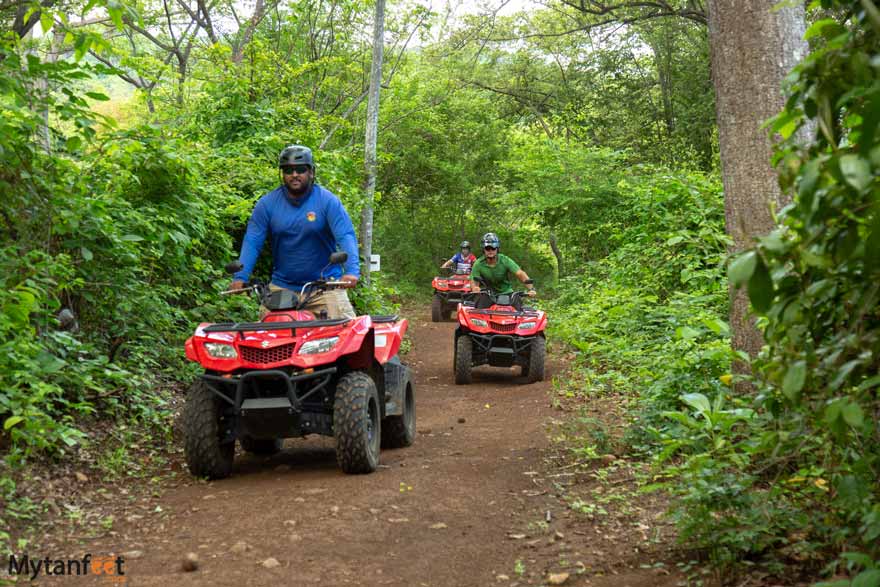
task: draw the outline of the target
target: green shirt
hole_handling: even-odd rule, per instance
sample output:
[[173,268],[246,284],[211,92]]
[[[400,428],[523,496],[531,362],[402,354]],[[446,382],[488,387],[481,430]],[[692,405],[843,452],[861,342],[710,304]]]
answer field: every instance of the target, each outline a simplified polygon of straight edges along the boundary
[[508,294],[512,292],[511,276],[512,276],[521,269],[515,261],[505,255],[497,253],[497,262],[494,266],[490,266],[487,262],[485,256],[478,259],[473,266],[471,273],[471,279],[475,281],[480,276],[486,283],[490,289],[499,294]]

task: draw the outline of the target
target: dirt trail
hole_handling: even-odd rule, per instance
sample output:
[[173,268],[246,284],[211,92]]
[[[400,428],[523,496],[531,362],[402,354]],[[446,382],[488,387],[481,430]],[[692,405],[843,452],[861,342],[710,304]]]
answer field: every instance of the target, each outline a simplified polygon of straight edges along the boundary
[[[283,452],[270,458],[238,456],[232,478],[206,484],[199,483],[172,489],[158,501],[163,513],[114,528],[117,536],[92,542],[88,550],[94,553],[143,551],[142,557],[125,561],[129,585],[371,585],[444,586],[494,584],[498,574],[512,575],[519,544],[505,537],[520,527],[516,514],[528,506],[520,495],[535,487],[526,473],[540,467],[541,454],[547,442],[543,429],[548,413],[547,382],[529,385],[511,372],[484,368],[476,370],[472,386],[456,386],[451,382],[453,323],[432,324],[424,315],[411,320],[409,334],[414,346],[406,359],[415,372],[418,434],[413,447],[382,452],[380,470],[369,476],[345,476],[336,465],[332,439],[287,441]],[[199,554],[199,570],[188,574],[180,571],[181,560],[188,551]],[[274,569],[261,564],[271,557],[281,564]],[[247,544],[246,552],[236,552],[235,544],[241,540]]]
[[[431,323],[425,311],[411,317],[409,334],[414,346],[406,359],[415,373],[418,435],[413,447],[382,452],[380,470],[368,476],[345,476],[336,465],[332,439],[288,440],[283,452],[270,458],[238,455],[232,478],[210,483],[196,482],[183,471],[183,483],[149,499],[156,506],[153,514],[122,518],[104,538],[79,541],[78,553],[125,554],[126,586],[225,586],[372,585],[459,587],[482,585],[545,585],[552,572],[569,571],[565,585],[616,586],[677,585],[676,573],[641,568],[654,561],[646,532],[639,536],[630,529],[641,523],[630,514],[613,511],[603,520],[589,521],[569,507],[573,491],[591,491],[592,468],[561,466],[564,456],[550,446],[548,422],[560,414],[550,407],[550,382],[527,385],[516,370],[476,369],[472,385],[457,386],[452,383],[453,323]],[[197,571],[181,572],[181,561],[191,551],[200,557]],[[550,359],[546,378],[559,371],[559,361]],[[639,520],[655,523],[643,513]],[[128,494],[121,486],[114,493]]]

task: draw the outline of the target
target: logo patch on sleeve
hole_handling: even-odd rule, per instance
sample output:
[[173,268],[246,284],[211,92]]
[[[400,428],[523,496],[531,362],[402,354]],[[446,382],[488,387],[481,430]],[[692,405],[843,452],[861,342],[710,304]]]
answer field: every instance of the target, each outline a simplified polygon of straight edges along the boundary
[[316,219],[316,213],[312,211],[308,211],[306,215],[306,219],[310,222],[314,222]]

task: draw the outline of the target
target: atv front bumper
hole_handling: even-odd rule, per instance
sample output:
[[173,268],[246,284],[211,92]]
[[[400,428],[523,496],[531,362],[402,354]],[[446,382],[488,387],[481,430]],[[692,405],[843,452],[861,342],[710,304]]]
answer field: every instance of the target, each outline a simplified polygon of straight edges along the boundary
[[458,336],[469,336],[473,342],[472,357],[472,366],[487,365],[500,367],[510,367],[516,365],[526,365],[529,357],[531,346],[537,336],[517,336],[502,334],[481,334],[468,331],[457,333],[456,341]]
[[205,373],[202,377],[214,394],[227,404],[236,422],[235,436],[245,435],[254,438],[296,437],[312,433],[332,435],[332,415],[321,407],[308,405],[308,399],[328,386],[337,370],[335,366],[323,369],[293,374],[280,370],[262,370],[246,372],[240,375],[222,376]]

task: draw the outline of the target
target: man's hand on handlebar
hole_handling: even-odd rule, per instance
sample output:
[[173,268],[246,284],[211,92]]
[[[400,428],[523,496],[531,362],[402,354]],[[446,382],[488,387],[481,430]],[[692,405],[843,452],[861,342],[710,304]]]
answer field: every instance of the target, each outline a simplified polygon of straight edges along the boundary
[[242,280],[237,279],[232,281],[229,287],[229,291],[240,291],[244,289],[245,282]]
[[358,277],[350,274],[344,274],[339,280],[347,283],[346,288],[353,288],[357,285]]
[[535,289],[529,289],[526,291],[526,295],[531,298],[532,297],[536,297],[537,293]]

